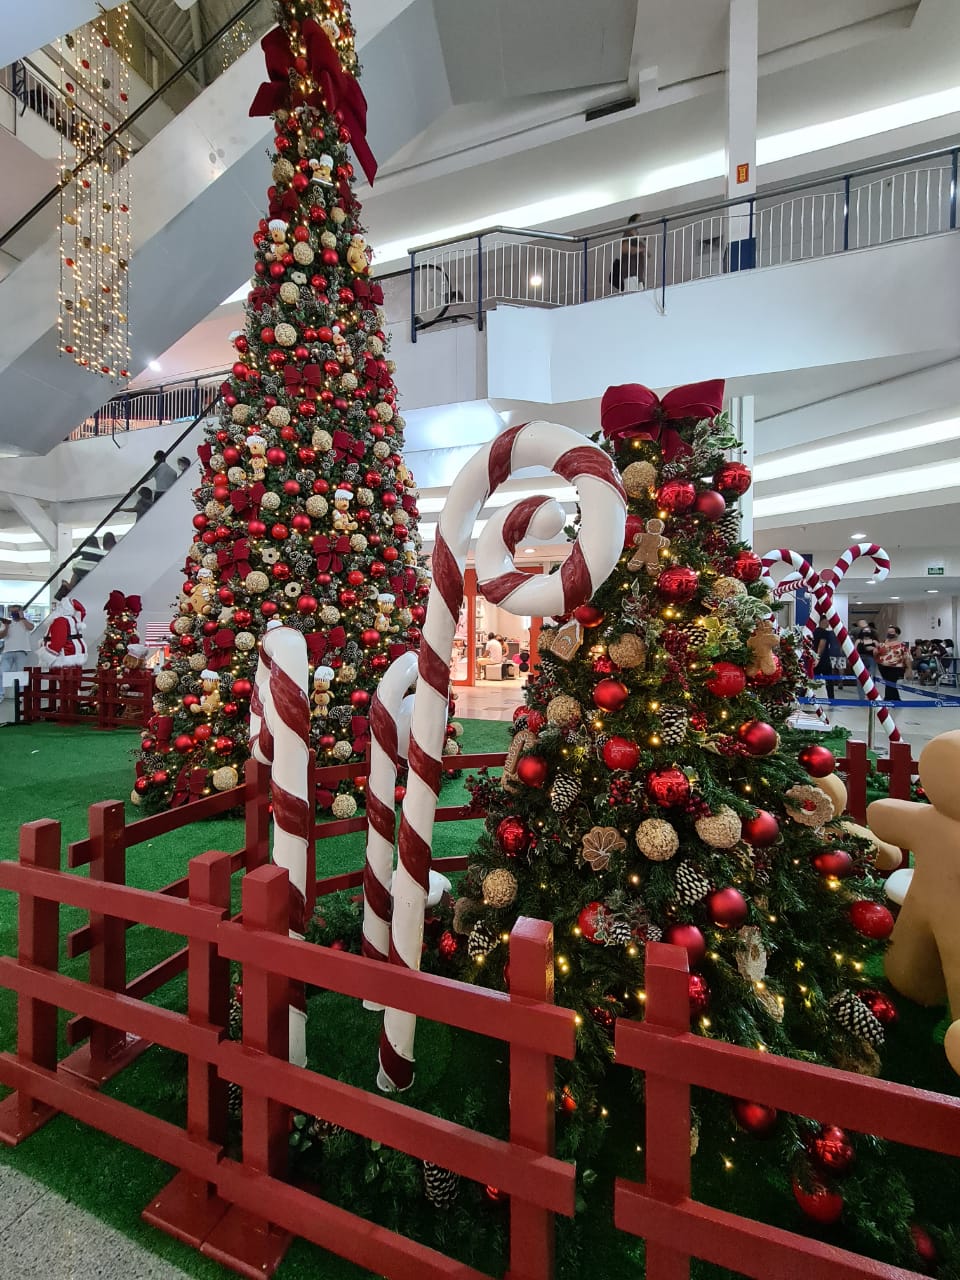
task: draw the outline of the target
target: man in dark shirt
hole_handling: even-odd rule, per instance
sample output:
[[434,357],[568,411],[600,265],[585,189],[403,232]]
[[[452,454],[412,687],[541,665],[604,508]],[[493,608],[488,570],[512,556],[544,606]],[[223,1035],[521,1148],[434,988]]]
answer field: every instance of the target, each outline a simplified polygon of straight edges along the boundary
[[[816,661],[814,673],[817,677],[831,677],[834,673],[829,653],[831,633],[822,627],[817,627],[814,632],[812,640]],[[836,696],[835,685],[831,680],[827,678],[826,683],[827,696],[830,702],[834,701]]]
[[[860,619],[855,623],[853,637],[859,655],[871,677],[876,679],[877,673],[877,666],[874,652],[879,641],[878,632],[864,619]],[[856,687],[861,700],[866,700],[866,696],[858,680]]]

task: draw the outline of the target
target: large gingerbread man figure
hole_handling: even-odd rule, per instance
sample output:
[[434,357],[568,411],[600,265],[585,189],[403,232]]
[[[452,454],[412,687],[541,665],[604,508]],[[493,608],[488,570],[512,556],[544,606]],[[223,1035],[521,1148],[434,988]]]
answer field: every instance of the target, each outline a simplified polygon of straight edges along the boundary
[[953,1069],[960,1075],[960,785],[960,730],[941,734],[926,745],[919,757],[919,777],[930,804],[891,799],[875,800],[867,810],[868,825],[877,837],[913,851],[916,865],[885,958],[885,972],[892,985],[905,996],[926,1007],[948,1001],[954,1021],[945,1035],[944,1050]]

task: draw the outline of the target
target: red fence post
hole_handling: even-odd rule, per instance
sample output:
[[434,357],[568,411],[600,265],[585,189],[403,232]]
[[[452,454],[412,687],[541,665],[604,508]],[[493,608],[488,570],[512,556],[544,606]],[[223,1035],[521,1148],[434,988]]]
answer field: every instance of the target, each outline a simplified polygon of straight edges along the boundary
[[[53,971],[57,971],[59,952],[59,902],[36,898],[25,892],[20,892],[18,909],[18,962]],[[17,1055],[21,1060],[52,1071],[56,1069],[58,1007],[22,994],[18,999]],[[56,1112],[23,1092],[16,1091],[0,1103],[0,1141],[14,1146],[41,1127]],[[19,860],[22,865],[60,871],[61,831],[59,823],[46,819],[22,825],[19,839]]]
[[[272,1276],[293,1238],[291,1234],[238,1207],[231,1207],[202,1245],[201,1252],[245,1276]],[[290,981],[246,961],[243,966],[242,1045],[288,1062]],[[245,1170],[284,1179],[288,1169],[288,1107],[245,1087],[242,1102],[242,1160]],[[287,936],[289,927],[289,891],[287,870],[270,864],[249,872],[244,878],[242,892],[242,923],[245,929]],[[269,1068],[265,1066],[263,1088],[269,1090]]]
[[[912,778],[918,771],[918,765],[912,758],[912,750],[909,744],[902,742],[890,743],[889,760],[883,760],[878,763],[878,771],[889,775],[889,796],[894,799],[910,800],[912,792]],[[909,850],[901,849],[901,868],[909,867]]]
[[[63,1062],[60,1069],[98,1088],[149,1046],[118,1029],[95,1023],[91,1027],[89,1041]],[[123,803],[107,800],[90,806],[88,816],[91,850],[88,878],[112,884],[125,884],[125,821]],[[90,912],[89,983],[107,991],[126,992],[126,922],[116,917]]]
[[[689,1198],[691,1189],[690,1154],[691,1135],[690,1088],[686,1082],[648,1072],[645,1081],[645,1181],[650,1193],[675,1205]],[[688,1033],[690,1028],[689,979],[687,956],[683,949],[660,943],[649,943],[646,948],[645,981],[646,985],[645,1024],[667,1033]],[[677,1250],[648,1240],[646,1254],[646,1280],[690,1280],[690,1257],[681,1248]]]
[[[553,1056],[513,1044],[510,1049],[510,1141],[542,1154],[553,1155],[555,1148],[555,1070]],[[543,921],[520,916],[511,932],[509,948],[511,1000],[554,1003],[553,926]],[[506,1280],[551,1280],[554,1274],[555,1228],[553,1213],[511,1197],[510,1264]]]
[[868,758],[866,743],[849,738],[846,747],[846,755],[836,763],[844,772],[848,796],[847,809],[854,821],[862,825],[866,822]]
[[270,823],[269,800],[269,768],[250,757],[244,765],[245,870],[249,872],[269,862],[269,837]]
[[[210,1183],[181,1170],[141,1214],[147,1222],[198,1249],[229,1208]],[[217,944],[191,938],[188,943],[188,1017],[193,1024],[221,1027],[225,1036],[229,1018],[230,986],[229,962],[220,956]],[[228,1086],[210,1062],[190,1056],[187,1063],[187,1131],[191,1136],[223,1145],[226,1141],[228,1122]],[[223,919],[229,917],[231,893],[231,853],[212,851],[192,857],[189,866],[189,902],[220,907]]]

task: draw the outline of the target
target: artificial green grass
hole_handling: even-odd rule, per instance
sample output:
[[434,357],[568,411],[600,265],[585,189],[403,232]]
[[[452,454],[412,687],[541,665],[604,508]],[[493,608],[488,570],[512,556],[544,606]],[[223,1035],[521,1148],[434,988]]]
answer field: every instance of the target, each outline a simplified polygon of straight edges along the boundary
[[[97,800],[128,797],[137,736],[129,733],[43,725],[0,732],[0,858],[15,858],[19,823],[48,816],[62,823],[64,844],[86,834],[86,806]],[[61,1115],[16,1149],[0,1149],[0,1159],[23,1170],[201,1280],[227,1274],[222,1268],[140,1221],[140,1211],[173,1174],[168,1166]],[[612,1229],[609,1191],[614,1176],[641,1177],[642,1112],[627,1086],[627,1071],[614,1069],[607,1101],[611,1114],[610,1138],[594,1166],[596,1182],[577,1221],[585,1273],[634,1278],[642,1275],[639,1245]],[[418,1080],[404,1100],[456,1116],[465,1091],[480,1090],[486,1103],[479,1127],[504,1137],[506,1117],[505,1051],[499,1043],[422,1022],[418,1035]],[[740,1138],[734,1171],[724,1171],[725,1145],[709,1132],[702,1134],[694,1190],[704,1201],[793,1230],[804,1230],[786,1187],[779,1191],[751,1170],[763,1153],[750,1139]],[[311,1060],[335,1076],[372,1088],[378,1021],[342,997],[323,995],[309,1026]],[[958,1084],[937,1043],[942,1010],[923,1010],[899,999],[900,1022],[890,1033],[884,1056],[886,1078],[954,1095]],[[243,831],[239,818],[199,823],[129,851],[128,883],[155,889],[183,874],[190,856],[210,848],[231,850],[242,845]],[[112,1095],[176,1123],[183,1123],[182,1058],[155,1047],[108,1086]],[[896,1151],[913,1193],[919,1221],[944,1224],[954,1220],[960,1184],[955,1163],[900,1148]],[[356,1280],[367,1273],[298,1239],[278,1272],[279,1280]],[[128,933],[128,973],[139,973],[182,944],[180,940],[138,927]],[[364,841],[360,833],[320,845],[320,874],[334,874],[361,867]],[[465,721],[464,749],[469,752],[503,751],[509,738],[502,722]],[[469,853],[478,832],[477,822],[454,822],[437,826],[435,848],[438,857]],[[10,954],[16,945],[16,913],[13,895],[0,894],[0,950]],[[0,989],[0,1048],[12,1048],[15,1029],[15,999]],[[157,992],[156,1001],[183,1008],[183,978]],[[461,804],[466,796],[462,778],[447,781],[440,803]],[[86,962],[61,957],[62,972],[85,978]],[[84,922],[83,913],[63,910],[62,933]],[[703,1277],[723,1274],[701,1264],[694,1272]],[[842,737],[825,743],[841,755]],[[128,803],[128,821],[139,813]]]
[[[129,800],[138,734],[122,731],[103,733],[81,726],[38,725],[6,728],[0,736],[0,859],[16,859],[20,824],[44,817],[61,822],[65,866],[66,844],[87,835],[87,806],[101,800],[125,799],[128,823],[143,815]],[[174,1172],[169,1166],[60,1114],[18,1148],[0,1148],[0,1160],[26,1172],[200,1280],[231,1274],[189,1248],[142,1223],[139,1213]],[[243,845],[243,822],[238,816],[197,823],[128,851],[127,883],[149,889],[158,888],[185,874],[191,856],[209,849],[233,850]],[[183,1124],[182,1058],[155,1047],[108,1086],[110,1094],[164,1118]],[[293,1244],[278,1274],[279,1280],[353,1280],[367,1273],[300,1240]],[[141,927],[128,931],[128,976],[139,974],[182,945],[182,940]],[[317,873],[330,876],[363,866],[363,833],[357,833],[321,844]],[[464,720],[463,750],[472,753],[506,750],[509,738],[503,722]],[[477,821],[438,823],[435,846],[438,858],[466,854],[476,839]],[[0,893],[0,952],[11,955],[16,949],[16,902],[13,894]],[[13,993],[0,988],[0,1048],[8,1051],[15,1047],[16,1003]],[[374,1018],[356,1010],[339,1040],[355,1043],[354,1030],[371,1033],[370,1068],[376,1063]],[[440,804],[459,805],[468,799],[462,777],[445,781]],[[184,978],[179,978],[153,997],[159,1003],[183,1008]],[[426,1079],[442,1074],[436,1048],[452,1035],[445,1027],[428,1037],[435,1070],[426,1071]],[[61,937],[86,921],[84,913],[65,908],[61,911]],[[61,972],[85,979],[86,958],[70,961],[61,949]],[[329,1042],[318,1059],[331,1069]],[[61,1056],[66,1052],[62,1031],[67,1017],[61,1017]]]

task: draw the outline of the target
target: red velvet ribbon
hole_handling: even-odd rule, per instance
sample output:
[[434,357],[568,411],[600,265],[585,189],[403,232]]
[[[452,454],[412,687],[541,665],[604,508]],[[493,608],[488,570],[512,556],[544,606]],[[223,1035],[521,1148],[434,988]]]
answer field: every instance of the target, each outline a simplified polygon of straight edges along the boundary
[[370,728],[368,718],[364,716],[353,716],[351,720],[351,727],[352,749],[355,754],[362,755],[366,753],[370,738]]
[[337,542],[326,535],[319,535],[311,542],[311,548],[316,558],[318,572],[338,573],[342,571],[343,565],[342,557],[336,553],[337,547]]
[[304,102],[332,113],[338,112],[350,134],[350,140],[357,158],[369,183],[373,184],[378,166],[366,140],[366,102],[357,80],[342,69],[338,55],[326,33],[316,21],[308,18],[301,23],[300,36],[304,46],[308,72],[318,86],[318,91],[304,95],[291,86],[291,73],[294,69],[294,58],[289,35],[278,26],[262,39],[269,81],[260,86],[248,113],[252,116],[269,115],[284,107],[294,107]]
[[660,443],[664,460],[668,462],[679,456],[690,454],[692,449],[669,423],[688,419],[698,421],[715,417],[722,409],[724,382],[722,378],[676,387],[661,399],[650,389],[640,384],[629,384],[608,388],[601,401],[601,422],[604,435],[614,442],[637,438]]
[[222,548],[216,554],[221,571],[230,570],[222,575],[227,579],[236,576],[242,579],[251,572],[251,566],[249,560],[249,546],[246,539],[239,538],[231,546]]
[[330,651],[342,648],[347,638],[345,628],[339,625],[326,632],[307,633],[305,637],[309,661],[314,666],[322,662],[324,658]]
[[267,487],[262,483],[258,481],[245,488],[232,491],[230,495],[230,501],[236,513],[241,513],[249,506],[253,515],[259,509]]
[[171,803],[171,807],[181,807],[191,801],[202,798],[206,780],[206,771],[201,768],[194,768],[188,764],[183,766],[177,778]]
[[354,282],[353,289],[355,296],[364,311],[371,311],[383,304],[384,296],[382,287],[377,283],[372,282],[365,278],[361,277]]
[[126,611],[138,616],[142,610],[142,601],[140,595],[125,596],[119,589],[115,589],[110,594],[103,610],[109,615],[119,615]]
[[261,285],[252,289],[248,296],[249,303],[254,310],[259,311],[265,306],[270,305],[279,294],[279,285],[272,283],[268,285]]
[[386,388],[391,387],[391,379],[384,360],[366,355],[364,368],[365,376],[377,387]]
[[213,450],[210,444],[204,443],[197,446],[197,454],[205,470],[209,470],[211,457]]
[[336,459],[340,460],[349,454],[358,459],[362,459],[365,452],[365,447],[362,441],[354,437],[342,429],[338,429],[333,434],[333,443]]
[[270,218],[282,218],[289,221],[289,215],[296,212],[299,205],[299,199],[297,193],[291,188],[282,193],[277,192],[270,200],[268,205]]
[[288,366],[284,367],[284,376],[285,388],[288,393],[296,394],[298,388],[321,388],[323,384],[323,376],[321,368],[316,364],[310,363],[300,368]]

